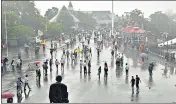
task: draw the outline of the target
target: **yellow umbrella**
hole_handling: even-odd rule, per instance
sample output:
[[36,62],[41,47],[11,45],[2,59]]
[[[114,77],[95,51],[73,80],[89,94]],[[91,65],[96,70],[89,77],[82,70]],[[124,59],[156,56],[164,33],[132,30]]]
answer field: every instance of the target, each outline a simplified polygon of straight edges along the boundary
[[42,40],[41,43],[42,44],[46,44],[46,40]]
[[78,49],[76,49],[75,52],[78,53]]
[[81,50],[80,48],[79,53],[82,53],[82,49]]

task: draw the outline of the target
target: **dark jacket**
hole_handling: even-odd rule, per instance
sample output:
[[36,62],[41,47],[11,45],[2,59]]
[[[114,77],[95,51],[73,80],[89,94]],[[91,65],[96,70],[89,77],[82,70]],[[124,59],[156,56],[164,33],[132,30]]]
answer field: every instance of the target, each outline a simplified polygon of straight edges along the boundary
[[68,97],[67,86],[64,84],[57,82],[53,84],[50,86],[49,96],[50,102],[51,103],[68,103],[69,102]]

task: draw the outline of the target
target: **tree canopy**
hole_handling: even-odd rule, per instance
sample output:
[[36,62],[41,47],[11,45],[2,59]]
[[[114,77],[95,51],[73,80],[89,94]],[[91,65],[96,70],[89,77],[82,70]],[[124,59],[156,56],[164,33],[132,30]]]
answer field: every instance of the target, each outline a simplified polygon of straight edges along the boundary
[[49,9],[46,11],[44,16],[49,20],[53,18],[58,12],[58,8],[54,7],[50,8],[52,9]]
[[53,23],[49,23],[48,26],[47,32],[54,36],[55,36],[59,35],[62,31],[62,27],[61,24],[60,24],[56,22],[51,22]]
[[119,21],[114,25],[118,26],[116,25],[121,25],[122,27],[131,26],[137,26],[141,28],[143,28],[148,31],[149,31],[154,34],[158,37],[160,37],[163,32],[167,32],[169,36],[174,36],[174,35],[176,32],[175,27],[176,29],[176,23],[175,21],[176,13],[170,13],[168,16],[167,14],[160,11],[155,12],[148,17],[150,18],[144,18],[144,13],[140,10],[136,9],[129,12],[125,12],[121,17],[117,17],[119,18]]
[[35,6],[34,2],[32,1],[3,1],[2,4],[2,41],[5,37],[5,14],[6,16],[6,21],[8,36],[8,38],[16,38],[21,37],[21,36],[26,38],[30,36],[36,36],[38,30],[44,30],[45,24],[45,18],[41,16],[39,11]]

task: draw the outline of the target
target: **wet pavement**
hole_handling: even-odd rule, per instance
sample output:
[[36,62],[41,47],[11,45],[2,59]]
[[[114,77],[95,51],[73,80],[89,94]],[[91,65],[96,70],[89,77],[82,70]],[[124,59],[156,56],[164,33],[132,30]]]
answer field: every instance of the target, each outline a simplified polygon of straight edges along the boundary
[[[168,69],[166,76],[163,72],[164,66],[162,65],[163,61],[153,56],[149,56],[149,62],[155,60],[157,63],[153,72],[153,77],[149,77],[148,68],[148,63],[142,64],[141,62],[140,53],[133,49],[128,48],[123,50],[123,48],[119,50],[120,52],[124,51],[124,65],[127,61],[129,65],[129,74],[127,78],[123,69],[116,69],[115,62],[115,58],[113,62],[110,53],[111,48],[109,47],[105,48],[101,51],[99,60],[98,62],[97,57],[96,46],[91,39],[92,54],[91,65],[92,66],[90,75],[84,76],[82,72],[80,75],[79,64],[79,60],[77,65],[73,65],[65,63],[65,70],[63,74],[61,71],[56,72],[54,65],[53,67],[53,71],[46,77],[41,76],[41,86],[36,85],[36,80],[35,71],[30,71],[24,72],[30,74],[29,81],[30,86],[32,87],[32,91],[30,92],[28,96],[23,95],[22,103],[49,103],[49,88],[50,84],[55,82],[55,78],[58,74],[63,76],[63,82],[68,86],[69,97],[70,103],[171,103],[176,100],[176,69],[172,70]],[[130,84],[131,76],[136,76],[137,74],[141,78],[140,89],[139,94],[136,93],[132,94],[132,90]],[[105,60],[108,64],[109,68],[109,73],[106,81],[103,76],[104,72],[102,69],[101,77],[99,81],[97,74],[99,65],[103,67]],[[49,49],[46,53],[45,58],[41,56],[41,60],[46,58],[50,58]],[[16,87],[12,88],[8,90],[16,95]],[[61,51],[58,51],[55,58],[60,59],[61,55]],[[12,82],[9,74],[8,78],[10,78],[4,82],[2,79],[2,86],[6,82]],[[14,102],[17,102],[16,96],[14,100]],[[5,92],[5,87],[1,89]],[[7,102],[4,99],[3,102]],[[20,75],[25,75],[23,73]]]

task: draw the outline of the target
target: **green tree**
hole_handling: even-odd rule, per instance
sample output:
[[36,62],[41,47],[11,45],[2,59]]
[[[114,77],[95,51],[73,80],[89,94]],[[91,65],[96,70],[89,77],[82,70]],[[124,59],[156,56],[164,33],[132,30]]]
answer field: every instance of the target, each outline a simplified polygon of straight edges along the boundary
[[61,24],[54,22],[50,23],[49,22],[47,32],[53,36],[57,36],[58,35],[62,32],[62,28]]
[[[29,34],[34,34],[33,33],[35,29],[36,32],[34,33],[37,34],[37,31],[40,30],[44,30],[47,20],[42,16],[41,16],[39,11],[36,7],[35,9],[35,5],[33,1],[3,1],[2,4],[2,37],[4,37],[5,31],[5,17],[4,13],[6,13],[7,25],[8,35],[11,34],[11,36],[14,36],[13,33],[9,33],[15,31],[16,31],[17,27],[21,27],[28,30],[29,31],[31,30],[33,32]],[[18,30],[19,34],[21,34],[20,30]],[[29,33],[28,31],[27,35]],[[8,36],[9,38],[11,37],[9,36]],[[21,31],[23,31],[22,29]],[[30,36],[32,35],[28,35]],[[23,26],[25,27],[22,27]],[[27,28],[28,26],[28,29]]]
[[157,12],[153,13],[155,14],[152,14],[149,16],[151,20],[152,25],[154,25],[158,31],[163,32],[169,32],[170,31],[168,27],[169,27],[171,21],[170,20],[168,16],[160,11]]
[[64,31],[68,31],[71,27],[75,25],[73,18],[70,14],[66,7],[64,5],[63,8],[61,10],[59,15],[57,19],[57,22],[61,24],[62,26]]
[[92,16],[87,13],[84,13],[79,11],[75,13],[73,11],[73,14],[80,20],[80,24],[82,28],[83,27],[87,29],[91,29],[95,27],[96,24],[96,20],[92,18]]
[[141,27],[143,23],[144,17],[144,15],[142,11],[137,9],[133,10],[130,12],[130,21],[133,26],[136,22],[138,24],[139,26],[140,27]]
[[6,15],[6,21],[7,31],[9,31],[11,27],[15,26],[20,24],[20,19],[16,13],[14,12],[5,12],[7,11],[4,12],[3,10],[2,15],[2,24],[1,22],[2,26],[1,30],[2,28],[1,32],[2,31],[1,33],[3,35],[1,35],[3,40],[4,38],[5,40],[5,30],[6,32],[5,27],[5,13]]
[[9,29],[9,36],[13,38],[14,39],[19,39],[26,38],[27,40],[28,37],[32,37],[37,35],[35,34],[33,28],[28,26],[20,25],[16,26],[14,26],[10,28]]
[[49,20],[53,18],[58,12],[58,8],[54,7],[51,8],[53,9],[48,9],[45,13],[44,17],[45,17]]

